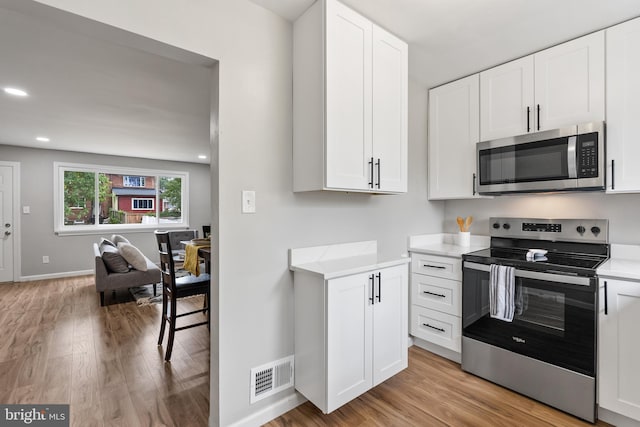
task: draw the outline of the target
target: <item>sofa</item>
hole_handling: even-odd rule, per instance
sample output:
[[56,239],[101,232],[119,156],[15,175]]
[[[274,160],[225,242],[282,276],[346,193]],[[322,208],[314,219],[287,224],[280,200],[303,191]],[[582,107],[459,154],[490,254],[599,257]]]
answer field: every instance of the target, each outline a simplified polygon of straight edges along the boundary
[[[105,291],[115,291],[115,290],[151,284],[157,284],[161,282],[161,272],[157,265],[140,253],[142,265],[138,265],[139,269],[134,268],[128,265],[124,270],[120,269],[116,272],[112,268],[108,268],[109,263],[105,263],[103,259],[104,250],[104,246],[114,246],[113,243],[105,244],[106,239],[102,239],[101,243],[94,243],[93,246],[95,257],[95,281],[96,291],[100,293],[100,300],[101,306],[104,306],[104,295]],[[143,271],[144,265],[146,263],[146,271]],[[154,285],[154,296],[156,289]]]

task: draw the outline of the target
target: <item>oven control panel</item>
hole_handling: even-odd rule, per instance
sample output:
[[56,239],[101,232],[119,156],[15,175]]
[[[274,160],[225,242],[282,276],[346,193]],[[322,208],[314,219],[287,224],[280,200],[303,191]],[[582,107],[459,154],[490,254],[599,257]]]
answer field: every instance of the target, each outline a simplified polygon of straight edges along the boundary
[[490,233],[491,237],[498,237],[558,241],[600,243],[608,243],[608,220],[604,219],[535,219],[513,218],[490,218]]

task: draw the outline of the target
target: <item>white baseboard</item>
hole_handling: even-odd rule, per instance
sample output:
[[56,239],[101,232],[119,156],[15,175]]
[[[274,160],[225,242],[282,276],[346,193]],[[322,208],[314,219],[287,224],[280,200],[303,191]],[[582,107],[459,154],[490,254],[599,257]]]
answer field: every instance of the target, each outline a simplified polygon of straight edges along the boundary
[[256,427],[261,426],[302,404],[308,400],[299,393],[293,390],[293,393],[274,403],[234,423],[229,427]]
[[619,414],[599,407],[598,410],[598,419],[618,427],[640,427],[640,421],[634,420],[625,416]]
[[60,278],[71,277],[94,274],[94,270],[92,269],[90,270],[76,271],[45,274],[38,275],[20,276],[19,281],[21,282],[42,280]]
[[457,363],[461,363],[461,353],[456,352],[452,350],[445,348],[416,337],[413,337],[414,345],[421,348],[453,361]]

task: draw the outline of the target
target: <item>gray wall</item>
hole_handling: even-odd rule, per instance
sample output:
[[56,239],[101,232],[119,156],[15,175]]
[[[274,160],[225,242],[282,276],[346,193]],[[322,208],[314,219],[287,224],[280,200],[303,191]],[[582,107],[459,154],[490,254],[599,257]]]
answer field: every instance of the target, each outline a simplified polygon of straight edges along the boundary
[[600,218],[609,219],[610,242],[621,244],[640,244],[640,225],[636,220],[635,216],[640,210],[640,194],[622,194],[608,195],[598,192],[594,193],[558,194],[514,196],[502,196],[491,199],[484,199],[460,201],[446,201],[445,206],[445,231],[456,232],[457,228],[455,221],[456,216],[474,215],[474,222],[471,229],[472,234],[489,235],[489,218],[493,216],[504,216],[542,218]]
[[[54,234],[53,203],[54,192],[53,183],[53,162],[64,162],[119,166],[165,170],[179,170],[189,172],[190,192],[189,196],[190,204],[189,222],[191,227],[201,229],[202,224],[211,224],[210,195],[210,174],[209,165],[190,163],[172,162],[41,149],[21,148],[16,146],[0,145],[0,160],[20,162],[20,175],[21,206],[30,206],[31,214],[21,214],[21,276],[32,276],[90,270],[94,268],[94,259],[92,245],[102,236],[109,237],[113,232],[109,231],[102,234],[75,236],[77,235],[58,236]],[[150,258],[157,261],[157,249],[152,232],[120,232]],[[42,264],[42,255],[49,255],[50,264]]]

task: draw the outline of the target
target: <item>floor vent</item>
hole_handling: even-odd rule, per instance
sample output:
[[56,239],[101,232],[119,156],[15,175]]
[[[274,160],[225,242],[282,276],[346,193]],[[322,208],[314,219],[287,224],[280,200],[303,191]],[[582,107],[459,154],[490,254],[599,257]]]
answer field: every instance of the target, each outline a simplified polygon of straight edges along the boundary
[[268,363],[264,365],[257,367],[251,369],[251,404],[260,400],[294,385],[294,355],[282,359]]

